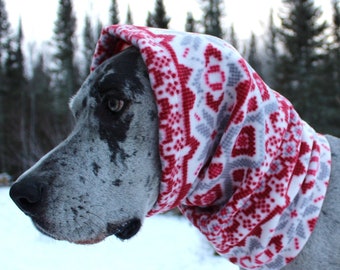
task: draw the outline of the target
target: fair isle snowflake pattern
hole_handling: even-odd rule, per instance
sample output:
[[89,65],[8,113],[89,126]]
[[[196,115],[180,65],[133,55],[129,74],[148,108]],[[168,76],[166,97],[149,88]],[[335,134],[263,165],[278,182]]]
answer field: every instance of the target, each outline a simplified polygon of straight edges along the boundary
[[105,60],[131,45],[138,48],[148,69],[158,108],[160,141],[159,146],[163,173],[158,201],[150,212],[149,216],[178,207],[182,212],[208,239],[219,253],[234,263],[246,269],[280,269],[294,259],[306,243],[314,228],[321,208],[328,184],[330,172],[330,149],[325,137],[315,132],[308,124],[301,120],[289,101],[267,86],[235,49],[222,40],[206,35],[124,25],[114,25],[103,29],[94,54],[92,70]]

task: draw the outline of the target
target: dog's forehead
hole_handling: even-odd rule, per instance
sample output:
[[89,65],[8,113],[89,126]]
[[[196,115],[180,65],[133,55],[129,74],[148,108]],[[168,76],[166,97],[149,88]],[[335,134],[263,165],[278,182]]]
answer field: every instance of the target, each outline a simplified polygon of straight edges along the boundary
[[74,113],[77,112],[82,105],[86,100],[87,103],[87,100],[89,92],[89,87],[85,87],[84,84],[83,85],[75,95],[70,99],[69,106],[70,110]]
[[89,75],[76,95],[71,100],[70,107],[73,112],[78,110],[84,106],[87,97],[94,97],[98,95],[98,93],[102,93],[106,91],[113,91],[121,97],[132,100],[137,93],[142,93],[145,86],[144,78],[148,77],[146,68],[141,58],[140,54],[136,49],[130,48],[106,60]]
[[[89,97],[93,96],[93,92],[98,91],[98,88],[106,82],[110,81],[116,72],[114,65],[112,65],[111,60],[106,61],[93,72],[89,75],[82,85],[78,91],[71,99],[69,103],[69,107],[73,112],[77,111],[84,106],[87,101]],[[91,94],[92,91],[92,96]]]

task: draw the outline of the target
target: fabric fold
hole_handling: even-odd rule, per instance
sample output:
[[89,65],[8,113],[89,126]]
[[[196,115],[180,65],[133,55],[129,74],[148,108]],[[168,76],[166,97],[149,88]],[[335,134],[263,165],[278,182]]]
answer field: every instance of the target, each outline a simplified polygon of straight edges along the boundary
[[92,70],[105,60],[131,45],[138,48],[146,65],[158,108],[159,126],[159,148],[162,167],[162,177],[159,197],[149,216],[178,207],[182,212],[208,239],[219,253],[234,263],[246,269],[279,269],[294,259],[301,250],[314,229],[328,185],[331,159],[329,145],[325,137],[317,133],[301,119],[289,101],[266,85],[260,77],[231,45],[220,39],[206,35],[126,25],[113,25],[103,29],[94,54]]

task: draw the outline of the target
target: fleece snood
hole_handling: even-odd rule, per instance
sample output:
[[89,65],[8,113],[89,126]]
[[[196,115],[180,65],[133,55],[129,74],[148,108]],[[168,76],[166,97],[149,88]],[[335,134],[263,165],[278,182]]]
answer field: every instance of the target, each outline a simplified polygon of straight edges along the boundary
[[94,54],[92,70],[105,60],[131,45],[138,48],[147,67],[158,107],[159,125],[159,148],[163,174],[158,200],[148,216],[178,207],[187,218],[204,234],[218,252],[234,263],[246,269],[280,269],[295,258],[307,241],[315,225],[325,196],[330,174],[330,149],[325,137],[317,133],[301,119],[288,100],[267,86],[260,77],[239,54],[234,48],[222,40],[211,36],[125,25],[114,25],[103,29]]

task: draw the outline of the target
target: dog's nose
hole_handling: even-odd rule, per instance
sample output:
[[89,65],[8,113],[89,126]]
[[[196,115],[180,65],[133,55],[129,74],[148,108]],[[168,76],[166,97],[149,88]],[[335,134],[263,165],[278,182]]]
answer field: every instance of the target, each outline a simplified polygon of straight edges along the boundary
[[37,178],[33,177],[25,177],[17,182],[13,184],[10,190],[10,196],[19,208],[26,214],[30,216],[34,216],[39,208],[39,206],[42,200],[44,192],[46,192],[46,186],[47,186],[44,182]]

